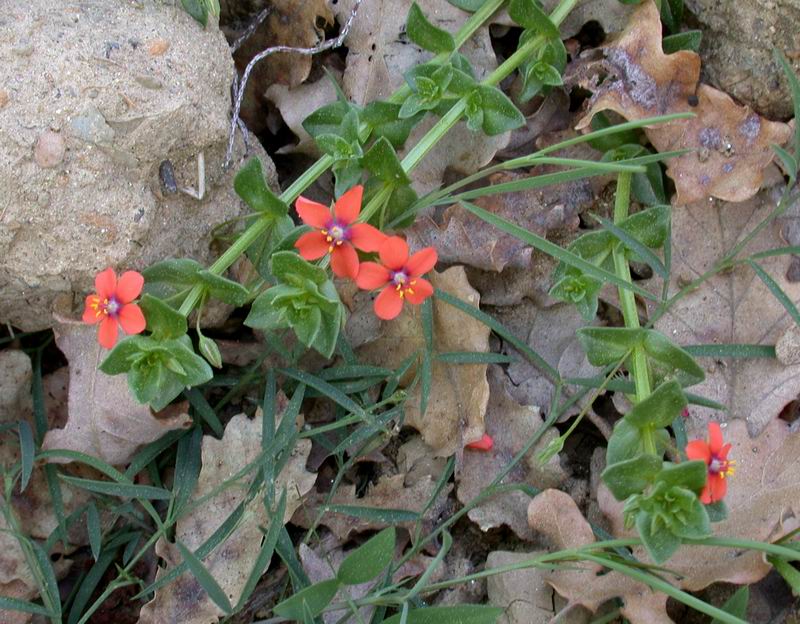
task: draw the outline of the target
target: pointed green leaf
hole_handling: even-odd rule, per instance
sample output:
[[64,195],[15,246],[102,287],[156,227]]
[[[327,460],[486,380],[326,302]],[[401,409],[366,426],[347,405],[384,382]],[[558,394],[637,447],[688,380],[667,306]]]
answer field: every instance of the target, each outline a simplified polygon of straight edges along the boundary
[[663,428],[669,426],[688,404],[687,399],[679,383],[673,380],[662,384],[655,389],[650,396],[634,406],[625,416],[625,420],[631,424],[641,429],[646,427],[657,428]]
[[191,573],[206,592],[211,600],[227,615],[230,615],[233,611],[229,598],[222,589],[214,578],[205,567],[200,559],[188,548],[181,541],[176,541],[175,543]]
[[455,42],[452,35],[448,32],[433,25],[428,20],[415,1],[410,8],[406,26],[406,31],[410,40],[422,48],[435,53],[450,52],[455,49]]
[[505,94],[497,88],[483,85],[476,87],[480,97],[483,114],[483,131],[490,136],[501,134],[524,125],[525,119],[521,112]]
[[368,582],[378,576],[393,560],[396,536],[394,527],[389,527],[380,532],[349,554],[341,564],[337,573],[337,577],[342,584],[349,585],[356,585]]
[[510,18],[525,29],[531,29],[543,35],[548,38],[560,38],[560,33],[558,27],[554,24],[550,18],[539,6],[535,0],[511,0],[508,10]]
[[410,180],[402,166],[400,161],[394,149],[388,139],[381,137],[370,148],[361,159],[361,164],[374,175],[384,182],[395,185],[400,185],[409,184]]
[[152,334],[153,339],[157,340],[177,338],[187,333],[187,324],[186,317],[162,300],[149,294],[144,294],[139,303],[147,323],[147,328]]
[[264,177],[261,163],[258,157],[253,157],[239,170],[234,180],[234,190],[250,208],[265,215],[278,218],[288,214],[288,206],[274,194],[268,186]]
[[662,526],[656,527],[652,514],[640,511],[636,518],[636,526],[643,543],[651,558],[658,564],[665,563],[679,547],[681,543],[681,539]]
[[[427,607],[409,610],[404,624],[495,624],[503,613],[503,609],[487,605],[472,604],[466,605]],[[401,613],[384,620],[383,624],[401,624]]]
[[272,612],[281,617],[296,620],[303,620],[304,614],[308,613],[315,618],[329,604],[336,594],[340,586],[339,580],[333,578],[307,587],[275,606]]
[[249,299],[250,295],[249,291],[242,285],[237,282],[223,277],[206,270],[198,271],[198,280],[208,288],[209,295],[219,300],[237,307],[244,305]]
[[602,474],[603,481],[617,500],[624,500],[633,494],[641,493],[655,478],[661,469],[662,463],[660,458],[650,454],[641,454],[635,458],[615,463],[606,467]]

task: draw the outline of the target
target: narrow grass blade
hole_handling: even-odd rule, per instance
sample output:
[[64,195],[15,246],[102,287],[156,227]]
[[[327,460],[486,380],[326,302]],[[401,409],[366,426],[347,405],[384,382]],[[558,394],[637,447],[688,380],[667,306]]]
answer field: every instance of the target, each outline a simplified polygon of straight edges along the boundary
[[311,374],[295,369],[279,369],[278,372],[294,379],[318,391],[332,400],[350,412],[357,415],[365,420],[368,419],[366,412],[356,403],[346,395],[327,382]]
[[435,297],[462,311],[483,323],[508,342],[546,376],[551,381],[555,383],[560,382],[560,373],[554,368],[540,355],[524,342],[515,336],[505,327],[491,316],[483,312],[478,308],[466,302],[443,291],[436,289]]
[[126,498],[131,498],[151,500],[169,500],[172,494],[167,490],[151,486],[108,482],[75,477],[62,474],[58,476],[63,480],[76,487],[96,493],[115,497]]
[[52,613],[49,610],[42,606],[31,602],[3,596],[0,596],[0,609],[5,610],[41,615],[52,618],[56,615]]
[[173,447],[173,445],[189,432],[182,429],[168,432],[155,441],[146,445],[139,451],[136,454],[125,472],[130,482],[135,476],[155,460],[162,452]]
[[788,82],[793,104],[795,124],[794,133],[794,141],[795,157],[800,159],[800,123],[797,122],[800,120],[800,81],[792,68],[782,53],[776,47],[775,52],[776,59],[781,66]]
[[461,205],[470,212],[492,225],[545,253],[604,282],[611,283],[623,288],[650,300],[656,301],[659,299],[655,295],[642,288],[619,277],[615,274],[599,268],[575,254],[509,221],[491,213],[470,202],[460,201]]
[[295,547],[287,531],[285,526],[282,526],[276,543],[275,550],[289,570],[290,577],[292,581],[292,587],[296,593],[309,586],[311,583],[300,562],[295,551]]
[[444,531],[442,535],[442,546],[437,554],[427,567],[425,571],[420,577],[415,585],[411,589],[405,597],[405,600],[411,600],[421,592],[428,583],[432,575],[449,551],[452,545],[452,537],[448,531]]
[[211,600],[228,616],[234,611],[228,597],[197,556],[180,541],[176,541],[176,545],[188,567],[190,571],[206,592]]
[[764,258],[788,254],[800,255],[800,246],[784,246],[757,253],[750,256],[750,260],[758,260]]
[[24,420],[20,420],[18,424],[18,430],[21,458],[20,492],[24,491],[28,484],[32,473],[35,453],[35,444],[32,430],[28,422]]
[[747,262],[756,273],[756,274],[789,314],[797,325],[800,325],[800,312],[788,296],[766,271],[754,261],[748,260]]
[[412,522],[418,520],[420,516],[417,512],[399,509],[389,509],[350,505],[341,505],[333,504],[324,506],[324,511],[337,513],[384,523],[389,525],[406,522]]
[[94,502],[90,502],[87,508],[86,515],[86,523],[91,552],[94,559],[97,563],[101,551],[102,539],[102,533],[100,520],[98,511]]
[[221,438],[223,434],[223,426],[211,405],[206,400],[202,393],[196,388],[191,388],[183,391],[184,396],[186,397],[196,413],[202,421],[206,423],[218,438]]
[[393,371],[382,367],[363,365],[343,365],[325,369],[318,373],[318,377],[326,381],[333,381],[349,379],[357,379],[367,377],[373,377],[383,379],[391,375]]
[[445,352],[436,354],[436,359],[442,362],[452,364],[507,364],[517,361],[517,359],[509,355],[498,353],[468,352]]
[[82,617],[84,610],[92,595],[97,589],[104,576],[106,571],[116,558],[118,549],[114,548],[103,551],[97,558],[87,574],[84,576],[72,602],[67,623],[68,624],[76,624]]
[[776,358],[775,347],[771,345],[739,344],[709,344],[705,345],[693,345],[681,347],[691,355],[697,357],[732,358]]
[[626,247],[634,252],[645,262],[663,279],[669,279],[669,274],[665,266],[659,257],[650,249],[623,229],[614,224],[613,222],[599,215],[591,214],[592,218],[596,220]]

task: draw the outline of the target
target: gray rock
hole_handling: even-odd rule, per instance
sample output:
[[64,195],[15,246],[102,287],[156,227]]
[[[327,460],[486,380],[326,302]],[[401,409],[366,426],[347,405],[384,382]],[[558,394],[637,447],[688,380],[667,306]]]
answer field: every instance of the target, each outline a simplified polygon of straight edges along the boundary
[[[95,273],[107,267],[141,270],[153,262],[170,257],[190,257],[207,264],[219,254],[210,248],[213,227],[240,214],[244,207],[233,191],[232,179],[245,150],[239,143],[233,168],[226,172],[221,169],[227,138],[233,63],[226,41],[214,24],[204,30],[177,4],[158,1],[77,0],[5,0],[0,18],[0,82],[5,94],[0,120],[0,319],[26,331],[50,327],[53,306],[72,305],[76,312],[92,288]],[[206,196],[199,201],[183,193],[164,195],[159,179],[159,165],[167,159],[172,163],[178,187],[197,187],[197,156],[202,152],[206,160]],[[276,178],[268,157],[259,150],[274,187]],[[159,54],[150,53],[153,41],[159,41]]]
[[787,56],[795,71],[800,71],[800,0],[740,0],[733,2],[714,0],[686,0],[686,6],[696,17],[703,32],[701,51],[704,80],[724,91],[768,118],[786,120],[792,116],[792,103],[787,83],[780,68],[774,61],[773,49],[777,48]]

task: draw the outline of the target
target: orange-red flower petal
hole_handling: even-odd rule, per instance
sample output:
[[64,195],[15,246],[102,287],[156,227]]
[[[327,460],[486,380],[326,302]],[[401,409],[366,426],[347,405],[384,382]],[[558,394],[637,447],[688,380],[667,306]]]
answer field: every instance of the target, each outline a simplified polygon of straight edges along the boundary
[[301,219],[305,224],[315,228],[325,228],[331,222],[332,218],[329,208],[321,204],[308,199],[301,196],[296,199],[295,206],[297,212]]
[[708,442],[710,450],[713,455],[719,455],[720,452],[723,446],[723,437],[720,425],[716,422],[709,422],[708,427],[708,433],[709,435]]
[[120,325],[127,335],[135,335],[143,332],[146,326],[146,321],[141,309],[138,305],[129,303],[123,306],[119,312],[118,319]]
[[406,267],[410,275],[415,277],[423,275],[433,269],[436,264],[438,257],[436,250],[432,247],[427,247],[417,252],[411,256],[406,264]]
[[492,437],[488,433],[484,433],[481,439],[477,441],[466,444],[467,448],[485,451],[490,451],[493,447],[493,441]]
[[416,278],[413,285],[410,290],[406,290],[405,298],[410,304],[418,305],[422,303],[433,294],[434,290],[430,282],[421,278]]
[[115,291],[115,296],[119,303],[124,304],[128,304],[139,296],[142,291],[144,283],[144,277],[139,273],[135,271],[127,271],[120,276]]
[[383,289],[374,302],[374,310],[377,316],[384,320],[391,320],[397,317],[402,310],[403,304],[403,299],[397,290],[392,286],[388,286]]
[[97,296],[102,300],[111,298],[115,291],[116,290],[117,282],[116,274],[112,268],[107,268],[107,269],[97,274],[95,278],[95,288]]
[[334,274],[339,277],[344,278],[356,279],[359,272],[359,262],[357,253],[354,247],[348,243],[344,243],[335,247],[331,254],[331,268]]
[[349,228],[350,240],[355,247],[365,252],[377,252],[388,237],[376,228],[368,224],[362,223],[354,224]]
[[711,450],[708,444],[702,440],[693,440],[688,443],[685,450],[688,460],[699,460],[703,461],[707,464],[709,464],[711,460]]
[[365,290],[371,290],[385,286],[390,281],[390,275],[388,269],[382,265],[374,262],[364,262],[360,264],[358,275],[356,279],[356,283],[359,288]]
[[319,231],[311,231],[299,237],[294,246],[298,249],[300,256],[307,260],[316,260],[326,255],[329,251],[330,245],[325,236]]
[[343,225],[349,225],[357,219],[360,213],[363,193],[363,185],[356,185],[343,194],[334,204],[334,214],[337,221]]
[[408,256],[409,250],[406,241],[397,236],[390,236],[384,241],[379,250],[379,256],[382,263],[390,270],[399,270],[405,267],[408,260]]
[[99,311],[100,299],[95,293],[86,297],[85,306],[82,317],[83,322],[89,324],[95,324],[100,321],[103,315]]
[[116,342],[118,334],[118,329],[117,320],[109,316],[104,316],[99,328],[98,337],[98,342],[103,348],[112,349]]

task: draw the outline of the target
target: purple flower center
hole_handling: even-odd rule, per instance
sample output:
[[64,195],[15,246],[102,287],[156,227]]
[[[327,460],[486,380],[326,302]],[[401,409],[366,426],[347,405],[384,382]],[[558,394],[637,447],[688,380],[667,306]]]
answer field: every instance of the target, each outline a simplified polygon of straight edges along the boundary
[[120,302],[113,296],[104,302],[104,309],[107,314],[112,317],[116,317],[118,314],[121,306]]
[[335,245],[339,245],[350,238],[349,233],[349,227],[346,225],[333,220],[327,225],[325,229],[321,230],[322,234],[326,236],[327,242]]
[[405,270],[401,270],[397,271],[393,271],[390,276],[391,282],[397,286],[401,287],[405,286],[408,281],[409,277]]

